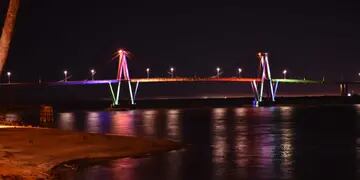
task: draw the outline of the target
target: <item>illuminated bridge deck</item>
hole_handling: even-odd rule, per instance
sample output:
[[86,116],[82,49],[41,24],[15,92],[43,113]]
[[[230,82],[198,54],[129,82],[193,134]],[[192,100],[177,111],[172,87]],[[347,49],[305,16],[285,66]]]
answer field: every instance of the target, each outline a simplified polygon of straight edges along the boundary
[[[223,78],[194,78],[179,77],[175,78],[134,78],[130,81],[134,83],[140,82],[138,83],[197,83],[195,82],[204,83],[212,82],[233,83],[250,83],[254,81],[259,82],[262,80],[259,78],[237,78],[233,77]],[[75,81],[71,81],[63,82],[65,81],[53,82],[30,83],[0,83],[1,86],[30,86],[39,85],[48,86],[71,85],[90,85],[116,83],[120,81],[112,79],[114,80],[91,80]],[[297,79],[272,79],[273,82],[286,83],[312,84],[317,84],[324,83],[321,81],[307,80]]]

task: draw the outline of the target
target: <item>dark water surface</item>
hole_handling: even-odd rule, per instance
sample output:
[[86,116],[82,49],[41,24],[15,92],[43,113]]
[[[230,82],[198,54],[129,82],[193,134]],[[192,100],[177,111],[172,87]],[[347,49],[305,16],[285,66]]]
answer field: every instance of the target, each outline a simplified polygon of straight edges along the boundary
[[180,109],[147,109],[123,111],[93,111],[61,112],[55,114],[55,125],[58,129],[133,136],[140,136],[158,138],[166,138],[190,145],[185,149],[142,158],[128,158],[108,161],[100,164],[80,166],[76,172],[70,170],[58,177],[64,179],[124,179],[128,180],[151,179],[157,180],[166,179],[174,180],[181,179],[318,179],[358,179],[360,174],[360,105],[334,105],[330,106],[288,106],[266,107],[208,108]]

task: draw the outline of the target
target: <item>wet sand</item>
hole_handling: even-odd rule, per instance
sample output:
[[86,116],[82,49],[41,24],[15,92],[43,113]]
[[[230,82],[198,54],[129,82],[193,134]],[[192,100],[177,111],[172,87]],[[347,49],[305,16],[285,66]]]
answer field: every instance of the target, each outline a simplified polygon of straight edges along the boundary
[[67,161],[82,159],[111,158],[116,158],[141,155],[158,152],[167,151],[180,148],[180,144],[166,140],[158,140],[135,137],[113,136],[63,131],[54,129],[32,128],[16,127],[10,128],[0,128],[0,179],[11,178],[9,179],[22,178],[27,179],[50,178],[50,170],[57,165]]

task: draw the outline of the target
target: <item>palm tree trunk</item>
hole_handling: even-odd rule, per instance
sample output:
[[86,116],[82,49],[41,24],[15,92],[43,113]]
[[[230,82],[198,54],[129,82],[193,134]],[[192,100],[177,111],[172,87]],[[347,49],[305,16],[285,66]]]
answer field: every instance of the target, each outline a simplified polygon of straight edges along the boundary
[[0,76],[1,74],[4,66],[7,59],[10,45],[13,32],[15,26],[16,18],[20,3],[20,0],[10,0],[9,7],[7,13],[0,40]]

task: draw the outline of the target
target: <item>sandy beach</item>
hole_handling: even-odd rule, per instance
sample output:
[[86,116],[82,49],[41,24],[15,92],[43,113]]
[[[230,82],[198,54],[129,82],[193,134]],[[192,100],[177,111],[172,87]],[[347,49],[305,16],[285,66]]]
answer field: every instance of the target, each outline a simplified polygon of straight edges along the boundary
[[0,179],[10,179],[20,178],[27,179],[46,179],[50,178],[50,170],[57,165],[67,161],[81,159],[106,158],[118,158],[172,150],[180,148],[180,144],[166,140],[159,140],[134,137],[130,137],[107,135],[103,135],[63,131],[55,129],[32,128],[16,127],[0,128]]

